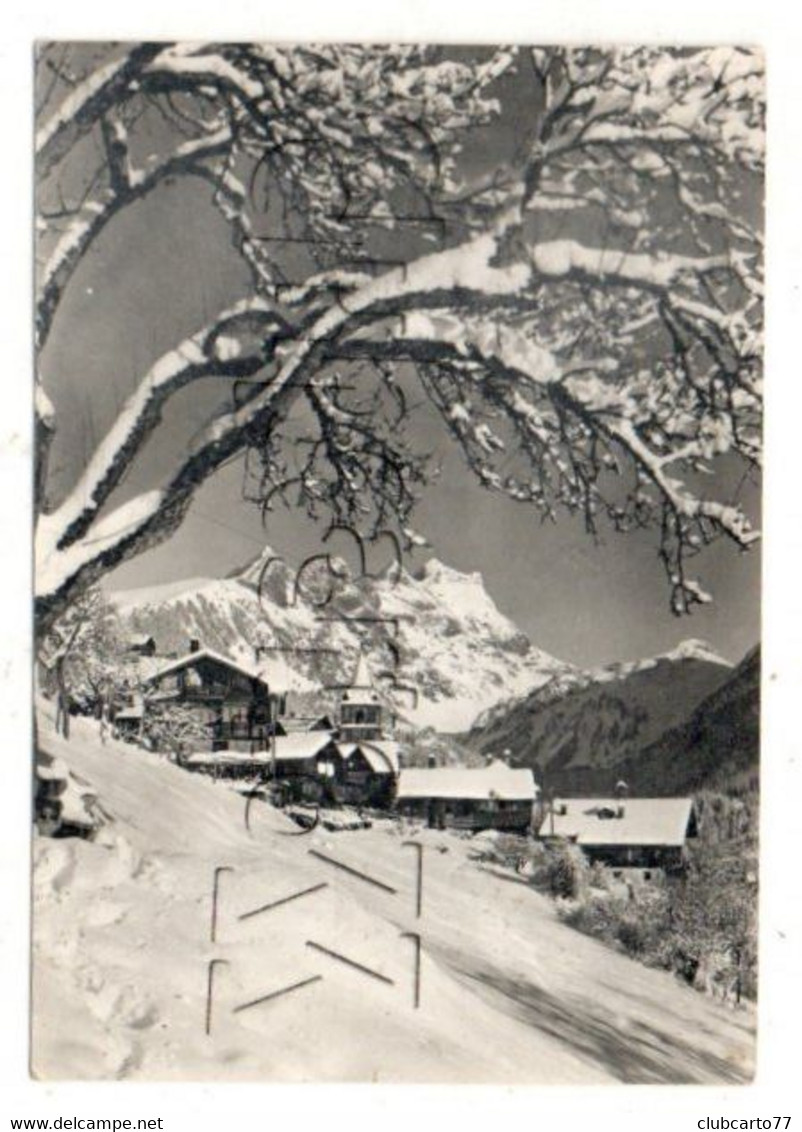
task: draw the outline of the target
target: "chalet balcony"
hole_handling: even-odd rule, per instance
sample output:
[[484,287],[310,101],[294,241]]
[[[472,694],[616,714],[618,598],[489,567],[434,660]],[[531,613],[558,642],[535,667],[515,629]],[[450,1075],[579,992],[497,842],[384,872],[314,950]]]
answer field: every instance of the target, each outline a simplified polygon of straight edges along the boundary
[[268,744],[274,725],[264,722],[254,722],[235,720],[223,720],[214,722],[209,725],[209,733],[215,743],[243,741],[260,743],[264,749]]
[[[179,685],[180,694],[182,699],[187,701],[207,703],[245,703],[255,701],[252,692],[241,688],[235,688],[225,682],[206,682],[199,684],[184,680],[183,686]],[[257,697],[256,702],[263,704],[267,708],[268,696]]]

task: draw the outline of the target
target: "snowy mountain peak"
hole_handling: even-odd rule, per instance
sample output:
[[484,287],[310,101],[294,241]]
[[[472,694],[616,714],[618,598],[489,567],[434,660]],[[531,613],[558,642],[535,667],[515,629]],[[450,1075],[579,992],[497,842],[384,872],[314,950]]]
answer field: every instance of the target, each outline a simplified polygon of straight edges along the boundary
[[724,666],[728,668],[732,667],[732,663],[723,657],[706,641],[694,638],[690,638],[682,641],[672,650],[665,654],[661,659],[674,660],[696,659]]
[[434,557],[430,557],[425,564],[422,571],[422,579],[431,584],[473,586],[484,587],[483,577],[479,571],[464,573]]
[[272,561],[281,561],[281,556],[269,546],[265,546],[265,548],[243,565],[232,570],[226,575],[226,579],[234,579],[248,584],[257,585],[261,576]]
[[723,657],[705,640],[690,638],[682,641],[672,650],[647,658],[630,661],[612,663],[590,671],[586,674],[588,682],[601,683],[621,680],[634,673],[654,668],[659,664],[674,664],[679,662],[693,660],[728,668],[732,667],[731,663]]
[[533,646],[516,625],[497,608],[479,573],[463,573],[433,558],[414,576],[405,569],[375,568],[362,578],[335,553],[291,567],[272,547],[262,553],[226,578],[145,589],[138,601],[136,591],[114,596],[132,632],[152,634],[160,652],[184,652],[191,637],[237,661],[279,663],[303,678],[293,684],[308,693],[350,682],[361,651],[400,720],[452,733],[467,730],[479,712],[509,697],[521,696],[555,678],[568,676],[577,670]]

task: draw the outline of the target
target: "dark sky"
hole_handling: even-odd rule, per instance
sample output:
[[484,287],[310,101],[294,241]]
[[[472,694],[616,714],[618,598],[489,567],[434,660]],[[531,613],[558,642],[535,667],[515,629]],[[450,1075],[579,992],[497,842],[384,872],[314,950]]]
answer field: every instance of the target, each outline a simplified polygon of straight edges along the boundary
[[[652,534],[608,535],[596,546],[584,532],[581,520],[563,514],[556,525],[542,525],[534,511],[478,487],[439,422],[429,419],[416,426],[426,447],[435,447],[444,467],[439,481],[432,485],[412,522],[433,545],[410,563],[420,563],[431,553],[463,571],[481,571],[490,594],[538,646],[575,663],[591,664],[664,652],[686,636],[703,637],[734,661],[756,642],[759,634],[759,551],[741,554],[731,544],[717,543],[696,560],[704,585],[713,592],[714,604],[679,620],[668,611],[668,591]],[[111,225],[75,276],[56,321],[42,369],[63,423],[53,457],[60,483],[71,482],[93,441],[103,432],[147,365],[231,301],[249,293],[249,276],[231,246],[227,228],[211,204],[209,188],[199,182],[164,187]],[[109,588],[126,588],[197,575],[220,575],[254,556],[266,543],[295,562],[317,549],[322,532],[296,511],[274,513],[266,530],[255,507],[241,501],[242,466],[235,462],[203,487],[184,525],[167,544],[122,566],[107,580]],[[124,497],[154,483],[226,394],[219,386],[184,393],[124,486]],[[480,141],[483,151],[503,153],[526,121],[531,90],[511,90],[504,129]],[[759,489],[725,460],[709,490],[728,499],[736,495],[753,518],[759,513]]]

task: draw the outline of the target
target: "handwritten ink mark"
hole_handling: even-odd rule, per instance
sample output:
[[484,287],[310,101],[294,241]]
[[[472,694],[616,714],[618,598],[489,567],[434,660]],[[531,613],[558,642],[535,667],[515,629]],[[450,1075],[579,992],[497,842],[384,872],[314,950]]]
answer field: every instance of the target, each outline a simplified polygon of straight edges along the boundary
[[317,975],[280,989],[238,1006],[233,1009],[232,1013],[238,1013],[288,994],[315,983],[322,981],[323,977]]
[[325,862],[350,874],[391,894],[395,895],[397,890],[383,882],[376,879],[354,868],[324,854],[314,849],[309,849],[308,853]]
[[290,895],[242,914],[238,917],[240,921],[246,920],[262,913],[279,907],[306,896],[317,892],[327,888],[328,884],[325,882]]
[[306,940],[306,946],[318,951],[337,961],[388,985],[395,985],[392,979],[360,963],[311,940]]
[[417,873],[416,896],[416,918],[420,918],[422,913],[423,887],[423,862],[424,846],[418,842],[412,841],[404,841],[401,847],[413,847],[417,852]]
[[418,933],[410,932],[406,933],[401,933],[401,938],[408,938],[414,940],[416,947],[415,973],[414,994],[414,1009],[420,1008],[421,990],[421,937]]
[[233,867],[227,866],[217,866],[214,871],[211,918],[210,933],[210,942],[216,942],[216,938],[218,914],[219,888],[219,881],[220,875],[224,872],[234,872]]
[[228,960],[223,959],[214,959],[209,961],[207,973],[207,988],[206,1001],[205,1024],[205,1032],[207,1036],[211,1034],[212,1008],[214,984],[214,972],[218,966],[229,966]]

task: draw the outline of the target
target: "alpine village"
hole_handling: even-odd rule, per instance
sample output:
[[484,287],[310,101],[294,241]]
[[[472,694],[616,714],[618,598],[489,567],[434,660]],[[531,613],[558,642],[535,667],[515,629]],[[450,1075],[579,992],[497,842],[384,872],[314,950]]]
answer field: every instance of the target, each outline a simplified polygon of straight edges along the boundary
[[[758,706],[759,651],[732,667],[702,641],[684,641],[672,654],[589,672],[576,670],[533,647],[495,607],[478,575],[465,576],[433,560],[416,576],[400,577],[425,631],[404,627],[392,651],[377,646],[375,635],[304,639],[283,587],[274,606],[253,590],[254,565],[224,580],[105,597],[95,591],[38,666],[40,700],[64,737],[80,725],[94,728],[105,751],[119,750],[127,761],[154,757],[247,800],[251,818],[265,806],[282,812],[299,830],[354,835],[384,825],[430,832],[442,849],[466,841],[475,864],[533,887],[555,901],[563,922],[648,966],[665,968],[700,992],[737,1006],[756,995],[755,912],[757,886]],[[110,819],[102,792],[43,741],[37,759],[36,825],[43,835],[93,839]],[[235,602],[251,603],[255,625],[270,614],[272,635],[250,647],[220,629],[220,610],[239,625]],[[395,581],[351,583],[373,615],[384,608]],[[502,661],[515,695],[491,694]],[[466,683],[433,682],[433,672],[460,668]],[[388,668],[404,651],[404,683]],[[463,633],[455,619],[475,617]]]

